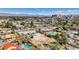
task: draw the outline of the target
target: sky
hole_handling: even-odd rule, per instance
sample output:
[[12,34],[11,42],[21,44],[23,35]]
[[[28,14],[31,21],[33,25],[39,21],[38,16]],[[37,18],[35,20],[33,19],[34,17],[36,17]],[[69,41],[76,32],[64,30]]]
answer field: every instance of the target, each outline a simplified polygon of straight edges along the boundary
[[0,13],[5,13],[18,14],[24,14],[37,15],[46,15],[59,14],[67,14],[65,15],[70,14],[78,14],[79,16],[79,8],[0,8]]

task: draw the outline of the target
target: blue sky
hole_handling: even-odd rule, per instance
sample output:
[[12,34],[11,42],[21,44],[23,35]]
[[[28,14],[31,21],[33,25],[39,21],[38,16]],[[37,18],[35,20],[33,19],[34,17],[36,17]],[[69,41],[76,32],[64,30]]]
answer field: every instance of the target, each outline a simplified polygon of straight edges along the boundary
[[25,14],[38,15],[45,15],[58,14],[79,14],[79,8],[0,8],[0,13],[6,13],[19,14]]

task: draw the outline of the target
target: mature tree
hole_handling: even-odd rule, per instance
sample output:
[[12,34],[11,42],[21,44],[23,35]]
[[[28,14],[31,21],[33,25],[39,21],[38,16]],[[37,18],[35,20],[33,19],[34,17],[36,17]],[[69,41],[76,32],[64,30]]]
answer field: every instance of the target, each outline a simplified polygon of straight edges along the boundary
[[34,23],[35,22],[31,21],[30,26],[31,27],[33,28],[34,27]]
[[22,24],[24,27],[25,23],[26,22],[21,22],[21,26]]

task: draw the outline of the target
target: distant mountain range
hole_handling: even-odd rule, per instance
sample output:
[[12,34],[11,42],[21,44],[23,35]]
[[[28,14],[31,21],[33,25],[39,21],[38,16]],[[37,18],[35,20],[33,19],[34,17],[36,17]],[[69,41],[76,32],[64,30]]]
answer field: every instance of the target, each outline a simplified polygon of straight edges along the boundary
[[51,16],[49,15],[37,15],[25,14],[17,14],[5,13],[0,13],[0,16]]
[[27,14],[16,14],[4,13],[0,13],[0,16],[27,16]]

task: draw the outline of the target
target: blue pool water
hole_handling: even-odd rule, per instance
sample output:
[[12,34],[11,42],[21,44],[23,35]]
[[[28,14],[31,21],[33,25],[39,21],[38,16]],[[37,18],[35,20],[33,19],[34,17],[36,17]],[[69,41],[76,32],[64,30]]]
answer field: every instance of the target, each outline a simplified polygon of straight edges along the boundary
[[24,48],[30,48],[31,47],[29,43],[25,43]]

